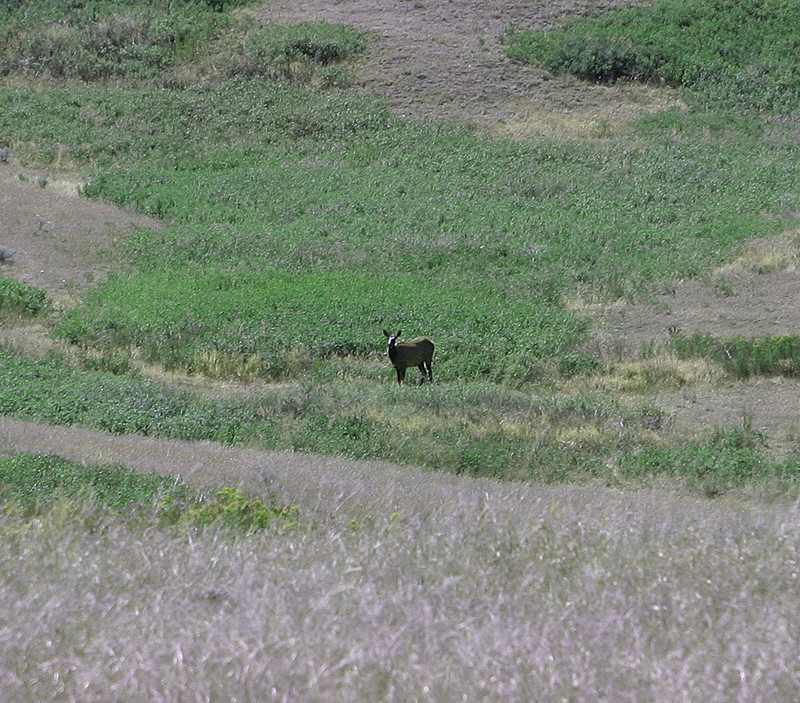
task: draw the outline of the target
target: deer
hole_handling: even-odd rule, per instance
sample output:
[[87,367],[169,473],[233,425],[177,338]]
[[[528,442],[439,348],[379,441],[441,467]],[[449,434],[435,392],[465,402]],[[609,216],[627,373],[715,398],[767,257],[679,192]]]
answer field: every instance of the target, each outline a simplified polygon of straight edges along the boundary
[[384,328],[383,333],[388,339],[388,355],[396,370],[398,385],[404,382],[406,369],[416,365],[422,373],[422,382],[426,380],[433,384],[431,365],[435,345],[428,337],[418,337],[410,341],[397,343],[397,339],[402,335],[400,330],[396,335],[392,335]]

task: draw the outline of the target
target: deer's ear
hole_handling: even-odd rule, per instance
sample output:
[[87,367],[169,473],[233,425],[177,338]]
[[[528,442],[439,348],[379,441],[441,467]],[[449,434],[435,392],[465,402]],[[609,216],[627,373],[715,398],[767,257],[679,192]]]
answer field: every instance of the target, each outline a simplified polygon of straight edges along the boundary
[[383,333],[387,338],[391,336],[387,330],[385,329],[383,329]]
[[399,330],[396,336],[398,339],[401,335],[401,331]]

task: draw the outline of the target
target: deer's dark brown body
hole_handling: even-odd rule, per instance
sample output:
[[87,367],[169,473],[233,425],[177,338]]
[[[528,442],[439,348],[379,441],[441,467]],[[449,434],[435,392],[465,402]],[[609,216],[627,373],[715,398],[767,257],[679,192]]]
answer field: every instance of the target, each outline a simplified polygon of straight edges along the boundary
[[396,335],[392,335],[384,329],[383,333],[388,339],[388,351],[389,357],[397,372],[398,384],[402,384],[405,378],[405,372],[407,368],[417,366],[420,370],[424,381],[433,382],[431,366],[435,345],[428,337],[421,337],[405,342],[396,342],[401,333],[399,330]]

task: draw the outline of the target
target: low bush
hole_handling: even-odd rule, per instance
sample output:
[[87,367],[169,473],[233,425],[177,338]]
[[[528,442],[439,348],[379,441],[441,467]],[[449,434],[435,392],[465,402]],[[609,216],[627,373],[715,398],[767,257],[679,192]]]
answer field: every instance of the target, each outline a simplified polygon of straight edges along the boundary
[[509,56],[543,66],[552,70],[569,72],[587,80],[609,83],[624,78],[686,86],[698,90],[716,102],[738,103],[762,109],[792,110],[800,98],[800,16],[795,5],[781,0],[720,0],[716,2],[658,0],[654,2],[621,7],[596,16],[583,16],[568,20],[562,27],[547,31],[512,31],[507,38]]
[[755,340],[740,338],[721,340],[707,334],[697,333],[689,337],[677,336],[670,338],[670,347],[679,358],[703,357],[718,363],[728,372],[739,379],[755,375],[780,375],[790,377],[800,377],[800,337],[792,335],[778,337],[770,336]]
[[26,317],[34,317],[47,309],[47,295],[43,290],[0,275],[0,314],[8,314]]
[[221,42],[220,53],[225,57],[223,72],[230,76],[245,77],[262,76],[304,81],[309,81],[315,74],[318,67],[325,67],[345,60],[363,51],[367,45],[363,33],[346,25],[333,25],[322,23],[304,23],[299,25],[259,27],[248,31],[233,45],[229,39]]
[[247,533],[259,531],[278,521],[283,528],[295,527],[299,509],[273,505],[258,498],[252,497],[233,487],[225,487],[216,492],[215,499],[203,499],[188,505],[182,504],[169,494],[159,505],[160,521],[164,524],[205,528],[210,527],[221,527]]

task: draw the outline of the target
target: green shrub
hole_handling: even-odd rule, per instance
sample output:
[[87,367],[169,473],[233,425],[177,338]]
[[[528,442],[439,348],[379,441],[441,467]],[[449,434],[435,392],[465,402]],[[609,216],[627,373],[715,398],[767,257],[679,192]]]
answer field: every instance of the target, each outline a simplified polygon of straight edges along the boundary
[[162,502],[160,509],[162,521],[170,524],[203,527],[219,526],[249,533],[264,529],[278,520],[283,528],[290,528],[296,525],[299,509],[274,506],[266,503],[260,499],[249,497],[237,488],[225,487],[218,491],[214,500],[201,500],[185,508],[169,496]]
[[0,313],[25,316],[35,316],[43,312],[47,305],[47,294],[42,290],[0,275]]
[[300,25],[284,26],[271,26],[258,31],[249,31],[240,50],[240,66],[235,61],[230,65],[233,72],[239,75],[251,75],[260,74],[273,75],[277,70],[283,75],[291,76],[292,65],[298,63],[325,66],[341,61],[363,51],[366,45],[363,33],[345,25],[333,25],[322,23],[305,23]]
[[197,2],[206,5],[216,12],[222,12],[229,9],[245,5],[253,0],[197,0]]
[[795,3],[780,0],[719,0],[713,3],[702,0],[659,1],[623,7],[598,15],[570,19],[561,28],[538,32],[518,31],[508,35],[508,53],[510,57],[535,63],[556,71],[565,71],[591,81],[610,82],[625,78],[687,86],[699,90],[717,102],[722,100],[732,105],[742,103],[763,109],[792,109],[800,97],[800,17]]
[[559,357],[558,362],[558,370],[561,375],[565,377],[570,377],[586,373],[590,373],[598,370],[601,364],[600,360],[597,357],[582,353],[569,353]]

